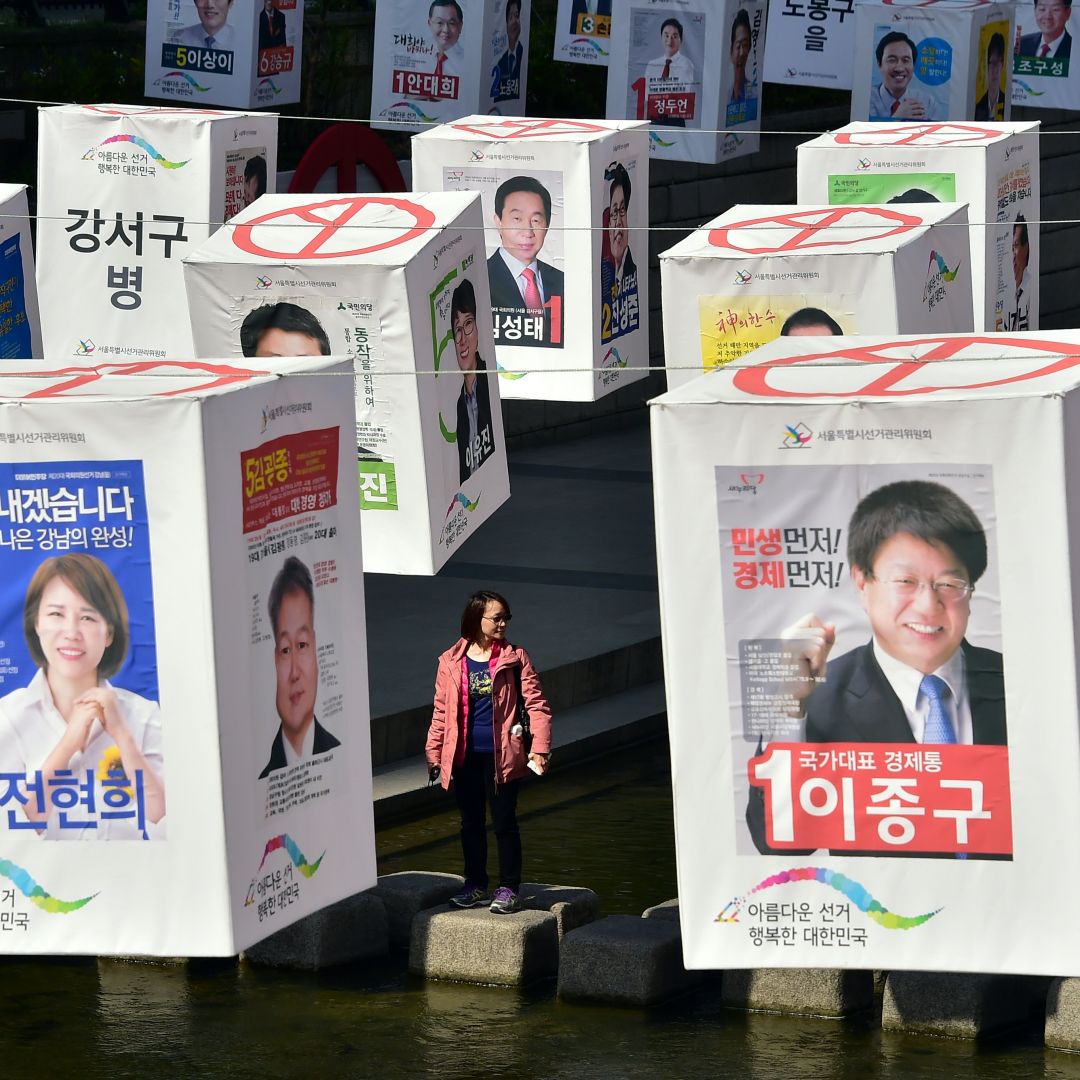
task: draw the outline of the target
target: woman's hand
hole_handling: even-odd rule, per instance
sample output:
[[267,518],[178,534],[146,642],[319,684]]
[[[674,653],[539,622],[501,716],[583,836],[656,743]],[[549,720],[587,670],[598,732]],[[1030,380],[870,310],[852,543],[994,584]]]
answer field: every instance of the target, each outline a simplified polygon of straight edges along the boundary
[[544,775],[548,769],[550,756],[549,754],[545,754],[530,752],[528,759],[530,763],[535,764],[539,776]]
[[84,751],[90,739],[92,729],[95,720],[100,721],[104,726],[103,713],[98,703],[80,698],[75,703],[67,723],[65,733],[54,752],[59,751],[62,761],[58,762],[56,768],[68,768],[71,760],[76,754]]
[[106,686],[97,686],[85,692],[76,701],[76,707],[87,706],[95,709],[103,727],[122,752],[132,743],[131,735],[119,709],[117,696],[114,690]]

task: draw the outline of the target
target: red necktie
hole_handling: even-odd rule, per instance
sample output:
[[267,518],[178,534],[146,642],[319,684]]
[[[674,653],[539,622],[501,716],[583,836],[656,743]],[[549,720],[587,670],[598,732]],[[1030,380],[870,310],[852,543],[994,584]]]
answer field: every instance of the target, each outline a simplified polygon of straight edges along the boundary
[[664,67],[662,72],[661,79],[667,80],[670,75],[671,59],[668,57],[665,61]]
[[438,56],[436,65],[433,73],[436,80],[441,80],[443,73],[443,66],[446,56],[446,52],[440,52]]
[[1049,44],[1044,43],[1041,47],[1039,54],[1039,58],[1044,58],[1048,55],[1050,48]]
[[894,100],[890,108],[890,115],[894,115],[898,109],[901,103],[900,100]]
[[543,305],[538,286],[536,282],[535,273],[531,268],[525,268],[521,275],[525,281],[524,300],[527,311],[536,312],[542,311]]

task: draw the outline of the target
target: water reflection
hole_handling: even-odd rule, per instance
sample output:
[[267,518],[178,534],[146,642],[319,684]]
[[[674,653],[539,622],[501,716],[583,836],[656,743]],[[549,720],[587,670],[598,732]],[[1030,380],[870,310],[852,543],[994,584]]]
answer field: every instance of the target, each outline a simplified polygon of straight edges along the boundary
[[[1044,1050],[1038,1025],[984,1044],[880,1032],[880,1009],[859,1018],[820,1020],[743,1013],[723,1008],[716,978],[675,1001],[645,1011],[558,1002],[551,981],[524,991],[427,982],[407,974],[404,952],[389,958],[316,974],[283,972],[239,962],[158,967],[107,961],[0,960],[0,1051],[4,1075],[119,1080],[214,1078],[272,1080],[325,1074],[350,1080],[456,1080],[464,1078],[531,1080],[670,1080],[716,1076],[725,1080],[786,1080],[805,1077],[898,1080],[1080,1080],[1080,1056]],[[524,801],[527,875],[535,880],[593,887],[607,912],[632,913],[675,894],[670,783],[661,752],[634,752],[535,786]],[[452,811],[424,822],[380,831],[380,870],[456,870],[460,856]]]

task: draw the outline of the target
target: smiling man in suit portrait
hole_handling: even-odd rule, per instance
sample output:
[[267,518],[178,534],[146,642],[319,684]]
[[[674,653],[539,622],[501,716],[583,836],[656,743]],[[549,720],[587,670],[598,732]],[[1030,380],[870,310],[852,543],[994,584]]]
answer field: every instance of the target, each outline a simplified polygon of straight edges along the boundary
[[1020,40],[1019,56],[1042,59],[1069,58],[1071,54],[1071,36],[1066,27],[1071,14],[1072,0],[1038,0],[1034,6],[1034,16],[1038,31],[1023,35]]
[[268,611],[273,638],[277,682],[276,707],[280,723],[272,745],[270,758],[258,778],[263,779],[272,773],[333,749],[340,745],[340,741],[319,724],[314,713],[320,675],[314,621],[314,598],[312,577],[308,567],[297,557],[289,556],[274,579],[269,594]]
[[[871,628],[871,640],[829,661],[837,629],[811,612],[781,633],[802,673],[789,689],[803,711],[806,743],[874,743],[940,745],[1008,745],[1002,655],[994,650],[973,646],[967,639],[971,596],[988,563],[985,530],[970,505],[941,483],[910,479],[879,487],[860,500],[849,523],[847,553],[852,579]],[[762,788],[752,786],[746,816],[751,836],[760,853],[768,853]]]
[[[561,303],[564,279],[562,271],[538,258],[546,239],[551,220],[552,202],[547,188],[533,177],[521,175],[506,179],[496,191],[493,221],[500,235],[500,246],[487,261],[493,315],[522,315],[543,319],[543,340],[522,343],[562,347]],[[550,302],[557,299],[560,303],[555,306]],[[496,341],[505,340],[496,334]]]

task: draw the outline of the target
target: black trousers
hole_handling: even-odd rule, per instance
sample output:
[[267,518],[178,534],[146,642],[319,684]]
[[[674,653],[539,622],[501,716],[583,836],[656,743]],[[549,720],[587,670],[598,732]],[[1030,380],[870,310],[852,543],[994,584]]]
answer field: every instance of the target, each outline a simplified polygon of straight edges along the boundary
[[452,786],[461,816],[461,838],[464,860],[464,875],[466,882],[488,888],[487,857],[486,806],[490,806],[493,830],[496,840],[499,864],[499,886],[511,888],[515,893],[520,890],[522,857],[520,834],[516,817],[516,806],[519,782],[515,780],[495,786],[494,755],[467,752],[463,764],[454,770]]

